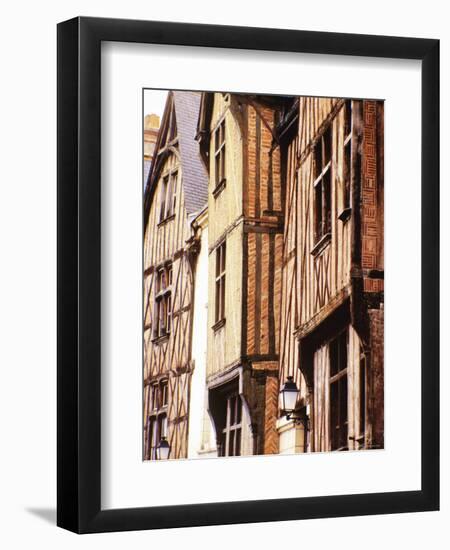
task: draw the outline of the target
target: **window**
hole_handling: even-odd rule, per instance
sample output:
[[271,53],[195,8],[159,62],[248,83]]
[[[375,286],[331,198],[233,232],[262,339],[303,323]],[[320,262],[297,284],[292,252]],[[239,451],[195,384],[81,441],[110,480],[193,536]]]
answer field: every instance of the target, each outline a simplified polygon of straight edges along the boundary
[[215,185],[216,189],[223,186],[226,180],[225,169],[225,119],[219,125],[215,131],[214,151],[215,165]]
[[150,417],[149,416],[148,427],[148,450],[147,459],[152,460],[157,460],[157,447],[162,437],[167,437],[167,415],[164,413]]
[[225,279],[226,257],[226,243],[224,242],[216,248],[216,282],[215,305],[215,322],[217,323],[225,319]]
[[176,210],[177,192],[177,171],[173,171],[163,177],[161,185],[160,206],[159,223],[160,223],[174,215]]
[[151,411],[159,409],[158,408],[158,393],[159,389],[157,383],[155,383],[150,385],[150,409]]
[[161,188],[160,208],[160,212],[159,221],[162,222],[166,217],[166,208],[168,185],[169,178],[167,176],[162,179]]
[[176,211],[177,197],[177,178],[178,174],[179,173],[175,172],[171,175],[171,215],[175,215]]
[[161,406],[164,407],[168,405],[168,384],[167,380],[163,380],[165,381],[161,381],[160,386],[161,402]]
[[348,399],[347,376],[347,331],[345,331],[329,343],[330,363],[330,442],[331,450],[348,450]]
[[150,404],[147,425],[146,458],[150,460],[157,460],[156,451],[157,447],[162,437],[167,437],[167,416],[168,394],[168,379],[155,382],[150,385]]
[[330,125],[316,143],[313,150],[314,197],[314,211],[315,243],[319,242],[323,237],[331,232],[331,168],[332,146],[332,126]]
[[239,456],[241,453],[241,429],[242,407],[242,402],[240,397],[236,392],[226,397],[226,421],[225,426],[222,431],[222,435],[219,447],[220,456]]
[[156,338],[169,334],[171,329],[172,317],[172,304],[171,297],[172,275],[172,265],[168,264],[157,269],[156,274],[155,303],[154,326],[153,337]]
[[350,203],[351,175],[351,159],[352,137],[352,100],[346,100],[344,106],[344,155],[343,176],[344,180],[343,193],[343,211],[349,210],[351,206]]

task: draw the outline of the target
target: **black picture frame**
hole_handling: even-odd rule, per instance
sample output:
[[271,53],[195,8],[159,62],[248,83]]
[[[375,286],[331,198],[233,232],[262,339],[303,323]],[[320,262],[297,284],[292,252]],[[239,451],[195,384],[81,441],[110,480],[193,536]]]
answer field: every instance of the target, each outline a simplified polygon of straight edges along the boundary
[[[194,526],[438,510],[439,502],[439,40],[427,39],[176,23],[78,17],[58,24],[58,125],[57,130],[58,152],[58,320],[57,491],[57,525],[78,533],[85,533]],[[100,74],[101,41],[109,41],[278,51],[421,60],[422,64],[422,184],[422,237],[421,404],[421,470],[422,490],[415,491],[295,498],[105,510],[101,510],[101,429],[100,406],[101,384],[100,353],[101,326],[100,225],[100,168],[101,164],[100,141],[101,109]]]

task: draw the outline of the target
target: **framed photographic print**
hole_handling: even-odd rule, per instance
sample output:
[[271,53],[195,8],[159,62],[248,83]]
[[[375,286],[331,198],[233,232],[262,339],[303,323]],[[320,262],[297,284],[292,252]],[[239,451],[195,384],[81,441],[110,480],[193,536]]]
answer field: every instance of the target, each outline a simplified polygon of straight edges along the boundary
[[58,25],[58,525],[79,533],[435,510],[439,507],[439,277],[439,42],[435,40],[80,17]]

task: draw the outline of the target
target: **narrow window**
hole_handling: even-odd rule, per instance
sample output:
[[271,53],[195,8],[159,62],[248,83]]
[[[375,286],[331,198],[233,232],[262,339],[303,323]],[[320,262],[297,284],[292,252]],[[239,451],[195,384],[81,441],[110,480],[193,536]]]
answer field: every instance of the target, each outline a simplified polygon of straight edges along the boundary
[[156,273],[155,298],[155,312],[154,316],[155,320],[154,325],[153,337],[157,338],[165,335],[171,332],[172,316],[172,295],[171,291],[172,279],[172,264],[167,265],[159,268]]
[[160,211],[159,222],[161,222],[165,219],[166,215],[166,208],[167,194],[169,182],[169,177],[167,176],[162,179],[161,187],[160,202]]
[[331,232],[331,187],[332,143],[332,128],[331,123],[327,129],[317,141],[314,147],[313,155],[314,193],[314,204],[315,242],[319,242],[323,237]]
[[160,202],[160,206],[159,221],[160,223],[175,214],[175,210],[177,201],[177,171],[174,171],[163,177],[161,184]]
[[177,196],[177,182],[178,174],[179,173],[175,172],[171,174],[171,187],[172,201],[171,214],[176,214]]
[[216,248],[216,282],[215,305],[215,322],[217,323],[225,319],[225,280],[226,258],[226,243],[224,242]]
[[157,460],[157,447],[162,437],[167,437],[168,433],[167,426],[168,387],[168,379],[151,384],[151,403],[150,412],[147,423],[146,459],[151,460]]
[[352,100],[346,100],[344,106],[344,156],[343,163],[344,161],[343,172],[344,183],[343,196],[343,210],[348,210],[350,206],[351,172],[351,160],[352,138]]
[[227,396],[225,401],[226,411],[226,419],[225,426],[222,431],[222,438],[220,446],[221,452],[221,456],[239,456],[241,453],[241,429],[242,407],[242,402],[239,394],[235,393]]
[[167,437],[167,415],[164,413],[156,415],[149,418],[148,429],[148,460],[157,460],[157,447],[162,437]]
[[167,380],[163,380],[160,385],[161,397],[161,407],[167,406],[168,404],[168,384]]
[[150,386],[150,409],[151,411],[159,409],[158,408],[158,385],[159,384],[155,383]]
[[223,186],[226,180],[226,160],[225,137],[225,119],[219,125],[215,131],[214,144],[215,172],[215,187],[217,188]]
[[329,343],[330,365],[330,444],[331,450],[348,450],[348,397],[347,374],[347,331],[346,330]]

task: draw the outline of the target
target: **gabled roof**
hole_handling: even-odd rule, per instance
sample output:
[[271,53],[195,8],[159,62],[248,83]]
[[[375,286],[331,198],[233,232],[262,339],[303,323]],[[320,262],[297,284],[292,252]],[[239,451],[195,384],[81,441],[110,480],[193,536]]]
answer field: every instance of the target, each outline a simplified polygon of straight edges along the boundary
[[182,173],[182,179],[185,207],[188,214],[199,211],[208,201],[208,175],[200,156],[199,143],[195,140],[201,97],[200,92],[171,91],[168,96],[159,133],[145,191],[145,225],[146,225],[154,191],[165,156],[157,154],[164,148],[170,130],[169,125],[176,128]]
[[200,210],[206,203],[208,199],[208,176],[200,155],[199,145],[195,138],[197,131],[197,124],[200,105],[201,94],[196,92],[182,92],[176,91],[173,92],[178,135],[182,168],[185,203],[186,210],[190,213]]

